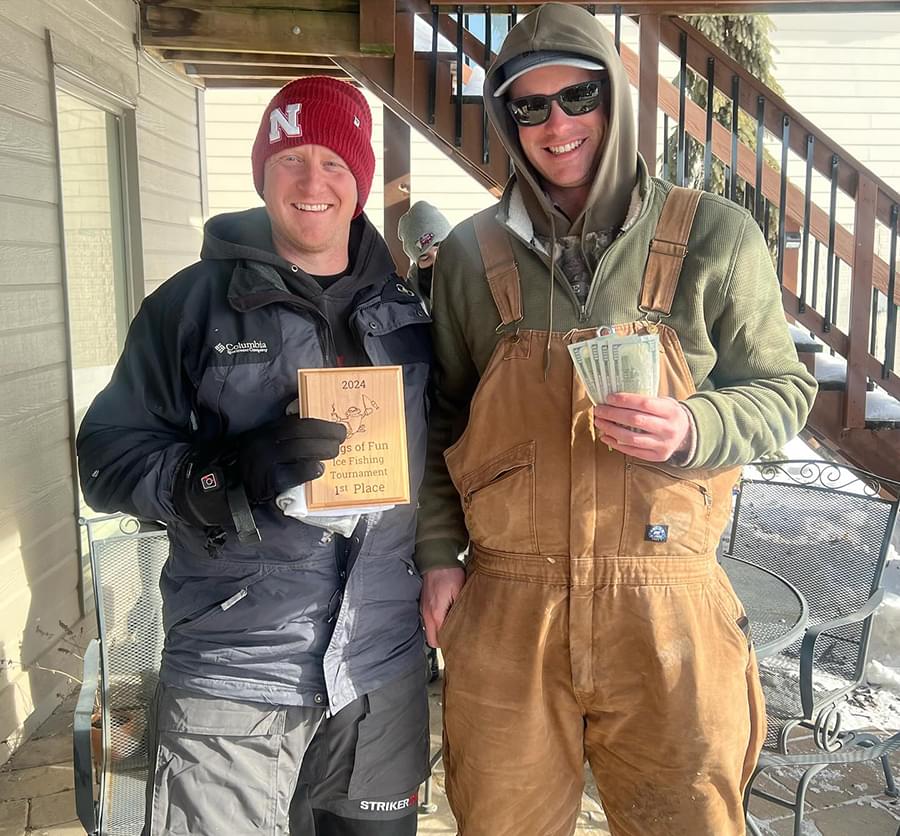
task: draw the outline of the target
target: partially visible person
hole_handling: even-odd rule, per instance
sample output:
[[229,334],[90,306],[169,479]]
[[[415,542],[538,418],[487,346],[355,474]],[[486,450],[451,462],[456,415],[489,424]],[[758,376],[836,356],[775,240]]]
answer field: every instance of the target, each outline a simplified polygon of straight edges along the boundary
[[444,215],[433,205],[423,200],[413,204],[407,213],[400,218],[398,225],[398,236],[402,241],[404,251],[411,261],[407,279],[430,307],[433,268],[440,244],[450,233],[451,225]]
[[[111,381],[90,407],[77,438],[80,474],[86,501],[97,510],[118,511],[166,522],[172,549],[161,578],[165,639],[152,740],[145,836],[410,836],[416,832],[416,789],[427,774],[429,743],[422,634],[417,606],[421,582],[412,561],[416,498],[423,471],[430,347],[423,307],[395,273],[387,244],[363,213],[375,169],[369,107],[354,86],[328,78],[311,76],[282,87],[265,109],[252,151],[252,177],[266,207],[214,217],[206,225],[200,261],[175,275],[142,303]],[[341,424],[289,414],[297,398],[297,368],[402,364],[412,503],[362,518],[351,536],[343,537],[281,513],[274,498],[323,474],[322,461],[336,457],[347,432]]]

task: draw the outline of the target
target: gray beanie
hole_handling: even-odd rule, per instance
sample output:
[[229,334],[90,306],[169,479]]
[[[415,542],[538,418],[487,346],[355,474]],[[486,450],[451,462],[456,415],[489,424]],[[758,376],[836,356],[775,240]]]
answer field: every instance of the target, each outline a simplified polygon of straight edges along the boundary
[[426,201],[417,201],[400,219],[398,225],[398,236],[402,242],[404,251],[413,262],[417,262],[420,257],[432,247],[443,241],[452,229],[446,217],[435,207]]

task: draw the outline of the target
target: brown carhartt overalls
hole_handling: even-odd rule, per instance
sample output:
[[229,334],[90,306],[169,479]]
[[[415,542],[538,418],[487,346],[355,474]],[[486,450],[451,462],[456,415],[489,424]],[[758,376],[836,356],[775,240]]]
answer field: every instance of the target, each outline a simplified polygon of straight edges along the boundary
[[[517,329],[501,338],[475,392],[466,431],[444,456],[462,501],[470,538],[467,582],[439,632],[446,665],[444,696],[444,759],[448,796],[462,836],[553,836],[573,833],[580,804],[585,756],[592,769],[614,836],[731,836],[745,833],[741,796],[765,734],[764,705],[742,608],[716,561],[715,550],[730,513],[732,488],[738,471],[691,471],[633,460],[598,443],[589,399],[575,373],[566,345],[595,335],[594,329],[550,335],[550,369],[545,381],[544,356],[547,332]],[[657,332],[661,342],[660,394],[683,400],[696,391],[676,333],[659,321],[671,308],[699,193],[678,189],[666,201],[645,271],[641,302],[646,319],[615,327],[620,334]],[[491,219],[480,216],[475,225],[494,301],[506,326],[522,318],[519,279],[506,233]]]

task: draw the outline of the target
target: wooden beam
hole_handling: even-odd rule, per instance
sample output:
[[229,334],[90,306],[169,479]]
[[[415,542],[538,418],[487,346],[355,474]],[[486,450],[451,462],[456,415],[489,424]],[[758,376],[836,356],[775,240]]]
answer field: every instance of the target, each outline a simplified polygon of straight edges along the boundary
[[[399,219],[410,208],[411,165],[410,127],[402,118],[389,108],[383,110],[384,180],[383,231],[398,272],[402,276],[406,276],[409,268],[409,262],[397,233]],[[402,12],[396,15],[396,49],[393,62],[392,94],[401,101],[411,101],[413,95],[414,73],[414,15]]]
[[225,64],[184,64],[186,75],[210,78],[217,78],[229,77],[237,79],[244,78],[296,78],[317,75],[348,79],[347,73],[335,66],[328,68],[307,68],[287,66],[265,66],[253,67]]
[[[826,13],[830,12],[897,11],[897,4],[892,0],[624,0],[618,3],[608,2],[592,4],[597,14],[612,14],[618,5],[626,14],[659,14],[664,15],[711,14],[780,13],[807,12]],[[507,13],[513,5],[520,11],[525,7],[532,7],[543,4],[544,0],[522,0],[514,4],[507,3],[491,4],[492,12]],[[454,0],[434,0],[434,5],[445,7],[458,5]],[[581,0],[557,0],[575,5],[585,5]]]
[[383,209],[383,225],[384,235],[398,272],[402,276],[406,276],[409,266],[409,262],[397,233],[399,218],[408,211],[410,204],[410,126],[389,108],[384,108],[382,129],[384,146],[383,167],[384,200]]
[[861,428],[865,426],[865,415],[867,384],[865,364],[869,351],[869,328],[875,235],[877,197],[878,185],[870,177],[860,176],[857,189],[854,226],[856,247],[850,292],[849,329],[849,350],[847,356],[847,376],[846,397],[844,401],[844,428]]
[[657,135],[657,124],[659,85],[659,56],[660,22],[659,15],[641,15],[639,26],[639,78],[638,82],[639,96],[638,119],[638,150],[647,165],[650,174],[655,175]]
[[359,0],[140,0],[140,5],[147,7],[153,6],[162,7],[181,7],[188,6],[194,9],[235,9],[268,11],[273,10],[285,10],[321,13],[326,12],[335,12],[357,14],[359,10]]
[[359,0],[359,21],[360,41],[359,46],[361,54],[390,57],[394,55],[395,47],[395,5],[394,0]]
[[[359,20],[357,15],[347,12],[325,12],[224,8],[212,9],[162,5],[148,6],[142,7],[141,41],[143,46],[165,49],[181,49],[275,53],[293,53],[318,56],[359,54]],[[194,0],[181,0],[186,3]]]
[[[229,90],[239,90],[248,89],[252,87],[264,87],[272,90],[276,90],[280,87],[284,86],[284,82],[289,79],[265,78],[209,78],[204,80],[206,85],[210,90],[223,88]],[[361,86],[356,81],[348,76],[344,75],[338,77],[346,80],[358,87]]]
[[161,60],[185,63],[215,63],[236,66],[264,67],[271,66],[289,66],[299,68],[315,68],[334,69],[336,65],[330,58],[326,57],[286,54],[193,50],[165,49],[160,51]]

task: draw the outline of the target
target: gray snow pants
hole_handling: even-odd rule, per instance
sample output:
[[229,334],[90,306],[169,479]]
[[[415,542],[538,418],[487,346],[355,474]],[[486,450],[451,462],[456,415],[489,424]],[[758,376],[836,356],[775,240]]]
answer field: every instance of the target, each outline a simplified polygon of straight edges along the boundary
[[150,730],[151,773],[147,788],[147,815],[142,836],[289,836],[412,836],[416,832],[417,789],[427,775],[429,752],[428,711],[424,669],[420,669],[356,700],[333,716],[326,716],[324,708],[278,706],[229,700],[160,685],[156,697],[155,727]]

